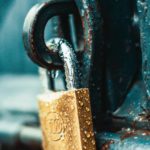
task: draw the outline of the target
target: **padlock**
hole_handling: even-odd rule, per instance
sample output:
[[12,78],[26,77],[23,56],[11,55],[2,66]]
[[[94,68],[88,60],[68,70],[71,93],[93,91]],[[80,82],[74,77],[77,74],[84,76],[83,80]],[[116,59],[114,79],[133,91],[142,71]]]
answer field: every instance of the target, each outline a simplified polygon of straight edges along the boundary
[[91,109],[90,105],[89,92],[87,88],[80,88],[78,75],[79,76],[77,65],[77,61],[74,53],[72,49],[68,43],[64,39],[55,38],[49,42],[49,47],[55,47],[58,51],[59,55],[63,62],[64,66],[65,73],[67,86],[67,91],[48,92],[43,94],[38,97],[39,101],[39,109],[40,119],[43,136],[43,146],[44,150],[96,150],[95,138],[94,136],[92,120]]

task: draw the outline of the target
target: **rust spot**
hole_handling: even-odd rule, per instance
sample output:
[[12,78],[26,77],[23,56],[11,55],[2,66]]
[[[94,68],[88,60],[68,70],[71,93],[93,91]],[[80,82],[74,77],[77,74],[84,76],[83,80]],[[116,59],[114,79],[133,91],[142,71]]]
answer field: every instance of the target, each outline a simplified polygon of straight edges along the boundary
[[108,141],[102,145],[101,150],[109,150],[110,146],[110,145],[114,143],[114,140],[110,140]]
[[123,140],[129,138],[133,136],[137,135],[134,130],[132,131],[127,132],[120,137],[122,141]]
[[142,135],[143,136],[149,136],[150,135],[150,131],[148,130],[134,130],[126,132],[120,137],[122,141],[123,140],[131,137]]

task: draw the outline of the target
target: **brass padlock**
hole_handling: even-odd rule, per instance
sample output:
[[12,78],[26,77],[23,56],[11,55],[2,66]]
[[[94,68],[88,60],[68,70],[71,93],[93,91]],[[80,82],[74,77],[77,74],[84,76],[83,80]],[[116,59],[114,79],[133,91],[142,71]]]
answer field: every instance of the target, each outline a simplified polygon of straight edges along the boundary
[[44,150],[96,150],[95,141],[92,122],[91,110],[90,105],[89,92],[87,88],[80,89],[79,86],[77,63],[76,58],[70,46],[66,41],[61,39],[55,38],[49,42],[49,46],[58,49],[59,53],[64,64],[67,86],[67,91],[52,92],[48,92],[44,94],[39,96],[39,109],[40,119],[43,136],[43,144]]

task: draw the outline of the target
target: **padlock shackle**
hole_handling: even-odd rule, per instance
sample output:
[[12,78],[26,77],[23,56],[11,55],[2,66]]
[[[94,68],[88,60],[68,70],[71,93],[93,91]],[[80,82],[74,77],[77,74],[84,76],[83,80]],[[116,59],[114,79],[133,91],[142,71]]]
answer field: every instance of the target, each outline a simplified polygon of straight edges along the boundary
[[[73,89],[77,89],[80,88],[80,84],[79,77],[80,73],[79,72],[79,66],[76,56],[72,47],[65,39],[59,38],[54,38],[52,39],[47,42],[47,46],[51,49],[55,49],[58,53],[60,58],[63,63],[64,68],[65,72],[67,88],[69,90]],[[51,51],[50,49],[49,52]]]
[[44,33],[45,27],[47,23],[52,17],[57,16],[76,13],[77,12],[77,8],[75,6],[74,2],[71,0],[61,0],[57,1],[51,0],[53,1],[42,3],[43,4],[38,4],[33,7],[32,8],[27,15],[24,23],[23,32],[23,39],[25,47],[29,56],[34,62],[42,67],[49,69],[49,70],[54,69],[58,69],[62,68],[62,63],[59,57],[57,52],[55,52],[52,48],[50,52],[49,49],[46,45],[44,38]]

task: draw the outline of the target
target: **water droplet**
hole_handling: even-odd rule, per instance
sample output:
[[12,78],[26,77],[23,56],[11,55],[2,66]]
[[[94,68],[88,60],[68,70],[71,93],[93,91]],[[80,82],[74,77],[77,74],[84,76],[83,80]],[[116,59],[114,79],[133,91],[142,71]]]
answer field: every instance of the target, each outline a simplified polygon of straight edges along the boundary
[[70,106],[72,111],[73,109],[74,111],[74,106],[73,105]]
[[90,138],[92,136],[88,133],[86,134],[87,138]]
[[86,106],[86,111],[89,112],[91,110],[87,107]]
[[80,106],[83,106],[84,105],[82,101],[79,101]]
[[92,144],[95,145],[95,140],[92,140]]
[[147,135],[145,134],[147,133],[142,133],[143,136]]
[[92,123],[90,121],[86,121],[87,125],[90,125]]
[[84,131],[85,134],[87,138],[90,138],[92,136],[86,131]]
[[94,136],[94,133],[92,131],[91,136]]
[[73,129],[69,128],[69,132],[70,131]]
[[83,140],[86,144],[87,140],[87,139],[83,138]]

